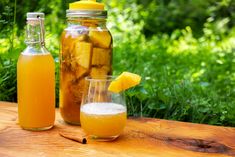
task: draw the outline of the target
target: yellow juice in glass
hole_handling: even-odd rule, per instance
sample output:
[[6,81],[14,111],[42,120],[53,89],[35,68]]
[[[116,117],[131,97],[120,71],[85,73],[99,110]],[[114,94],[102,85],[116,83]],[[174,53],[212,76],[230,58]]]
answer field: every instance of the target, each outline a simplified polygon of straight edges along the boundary
[[55,117],[55,72],[54,74],[55,69],[53,57],[49,53],[33,54],[26,54],[22,53],[18,60],[17,69],[17,75],[18,97],[18,107],[19,123],[22,128],[32,130],[45,130],[52,127],[54,123]]
[[120,135],[124,128],[126,124],[127,115],[126,112],[126,107],[122,105],[114,103],[104,102],[97,103],[99,102],[96,102],[92,103],[84,104],[81,108],[80,118],[81,124],[82,127],[87,134],[93,136],[95,139],[95,137],[102,138],[102,137],[106,138],[110,137],[114,137],[114,138]]

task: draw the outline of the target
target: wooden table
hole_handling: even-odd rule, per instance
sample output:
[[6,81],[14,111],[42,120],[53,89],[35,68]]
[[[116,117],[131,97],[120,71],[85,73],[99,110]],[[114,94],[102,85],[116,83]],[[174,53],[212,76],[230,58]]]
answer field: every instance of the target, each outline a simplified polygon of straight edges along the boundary
[[83,130],[78,126],[71,126],[64,123],[61,118],[57,110],[55,126],[52,130],[37,132],[25,131],[20,128],[17,123],[17,104],[14,103],[0,102],[0,157],[39,157],[66,157],[81,156],[104,157],[111,157],[116,156],[125,157],[136,156],[177,157],[228,157],[235,156],[235,128],[211,126],[207,125],[195,124],[164,120],[147,118],[129,119],[123,134],[116,140],[112,142],[97,142],[89,139],[87,144],[83,144],[64,138],[59,135],[59,132],[64,131],[71,131],[79,134]]

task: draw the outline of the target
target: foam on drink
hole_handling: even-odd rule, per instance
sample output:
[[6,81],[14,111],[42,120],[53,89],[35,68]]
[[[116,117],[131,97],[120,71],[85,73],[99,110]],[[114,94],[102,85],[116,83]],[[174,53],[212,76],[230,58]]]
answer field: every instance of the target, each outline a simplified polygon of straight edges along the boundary
[[126,112],[126,108],[122,105],[114,103],[109,103],[104,102],[100,103],[90,103],[86,104],[81,107],[81,112],[83,112],[87,114],[102,115],[112,115],[119,114],[125,112]]

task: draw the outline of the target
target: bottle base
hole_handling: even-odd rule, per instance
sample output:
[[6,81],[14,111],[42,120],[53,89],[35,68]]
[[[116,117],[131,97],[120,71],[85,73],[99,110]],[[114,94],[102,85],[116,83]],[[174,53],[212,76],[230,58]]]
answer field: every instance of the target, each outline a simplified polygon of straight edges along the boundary
[[50,125],[52,126],[44,127],[36,128],[26,127],[22,127],[21,125],[22,129],[30,131],[43,131],[48,130],[52,128],[53,128],[54,125]]

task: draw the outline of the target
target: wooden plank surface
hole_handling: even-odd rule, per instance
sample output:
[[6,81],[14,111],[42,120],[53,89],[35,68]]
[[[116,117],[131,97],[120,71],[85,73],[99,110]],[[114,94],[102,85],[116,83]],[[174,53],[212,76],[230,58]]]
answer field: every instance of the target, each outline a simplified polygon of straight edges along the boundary
[[59,133],[65,131],[73,132],[74,135],[79,134],[83,134],[82,129],[78,126],[71,126],[64,123],[61,118],[57,110],[55,127],[51,130],[39,132],[34,132],[22,130],[17,123],[17,104],[13,103],[0,102],[0,157],[62,157],[85,156],[106,157],[121,156],[119,157],[144,156],[171,157],[228,157],[235,156],[235,128],[224,127],[220,127],[205,125],[187,123],[155,119],[147,118],[129,119],[123,134],[116,140],[112,142],[99,142],[88,140],[88,143],[84,145],[67,139],[60,136]]

